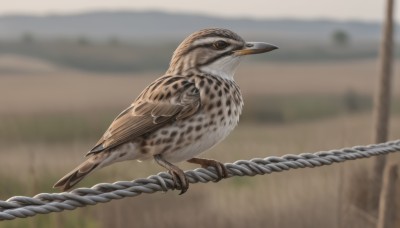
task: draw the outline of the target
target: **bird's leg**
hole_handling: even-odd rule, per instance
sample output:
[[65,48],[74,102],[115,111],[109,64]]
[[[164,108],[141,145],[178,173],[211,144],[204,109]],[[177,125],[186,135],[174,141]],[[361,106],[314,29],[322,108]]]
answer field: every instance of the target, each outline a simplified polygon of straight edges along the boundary
[[216,182],[228,177],[228,175],[226,167],[221,163],[215,160],[198,158],[193,158],[186,161],[188,162],[201,165],[202,168],[206,168],[210,166],[215,168],[216,169],[218,178],[217,178]]
[[180,195],[184,193],[188,190],[189,184],[189,183],[186,176],[182,170],[178,167],[165,160],[160,154],[154,156],[155,161],[161,166],[167,169],[170,174],[171,174],[175,187],[180,187],[181,190]]

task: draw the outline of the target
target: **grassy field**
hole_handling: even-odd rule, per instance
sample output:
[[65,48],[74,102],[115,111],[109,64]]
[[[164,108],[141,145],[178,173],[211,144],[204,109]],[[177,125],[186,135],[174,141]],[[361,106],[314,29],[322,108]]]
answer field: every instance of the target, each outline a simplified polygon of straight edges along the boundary
[[[215,184],[193,185],[187,194],[179,197],[177,192],[160,193],[121,200],[110,203],[59,214],[41,215],[32,218],[1,223],[0,227],[21,227],[28,224],[32,227],[52,226],[65,227],[85,226],[90,227],[124,227],[128,224],[136,224],[140,227],[202,227],[206,226],[227,227],[242,227],[249,223],[253,227],[294,227],[340,227],[342,216],[348,212],[344,208],[348,207],[348,193],[345,186],[348,181],[348,175],[360,169],[364,171],[369,165],[370,160],[363,160],[315,169],[296,170],[267,176],[234,178]],[[369,143],[370,139],[370,115],[343,116],[311,123],[302,123],[286,125],[262,125],[242,124],[226,141],[204,156],[226,162],[264,156],[317,151]],[[2,200],[14,195],[33,195],[40,192],[53,192],[50,186],[61,176],[82,160],[82,151],[86,151],[92,144],[84,141],[66,144],[19,144],[2,149],[0,193]],[[89,186],[101,182],[110,182],[144,177],[163,170],[153,162],[125,162],[104,169],[87,178],[80,186]],[[400,137],[400,118],[396,117],[392,120],[391,129],[393,139]],[[185,168],[195,168],[186,164],[181,164]],[[391,159],[398,159],[397,155],[390,155]]]
[[[121,110],[129,104],[145,85],[155,79],[162,72],[151,72],[134,75],[122,74],[97,74],[56,67],[40,61],[13,56],[2,56],[0,60],[0,93],[0,142],[2,146],[0,153],[0,200],[16,195],[34,195],[41,192],[57,192],[50,188],[55,181],[82,161],[84,153],[94,144],[113,118]],[[194,184],[184,196],[178,196],[178,192],[158,193],[65,212],[59,214],[41,215],[31,218],[0,223],[0,227],[124,227],[128,224],[139,227],[289,227],[344,227],[350,214],[352,222],[360,227],[371,227],[371,218],[366,219],[359,207],[350,201],[357,186],[351,174],[364,171],[368,177],[371,160],[366,159],[315,169],[302,169],[265,176],[233,178],[214,184]],[[349,61],[329,63],[280,63],[268,64],[243,63],[237,75],[237,79],[244,93],[246,103],[244,117],[238,128],[227,139],[204,156],[226,162],[256,157],[318,151],[370,143],[372,126],[370,106],[376,68],[375,61]],[[79,186],[89,186],[101,182],[111,182],[145,177],[164,170],[153,162],[137,162],[133,161],[117,164],[103,169],[84,180]],[[391,139],[400,139],[400,118],[397,105],[390,125]],[[399,98],[400,92],[399,74],[395,74],[393,89],[395,100]],[[181,163],[181,168],[190,169],[195,166]],[[390,155],[390,160],[397,160],[399,155]],[[359,189],[366,184],[360,183]]]
[[[47,112],[89,112],[113,108],[117,110],[123,110],[139,94],[146,85],[161,75],[163,71],[129,74],[110,73],[98,74],[57,67],[35,59],[0,55],[0,115],[9,113],[14,114],[27,114]],[[250,97],[254,95],[267,96],[275,95],[284,96],[292,95],[296,96],[303,95],[343,95],[350,91],[362,95],[373,95],[375,79],[378,63],[373,60],[349,61],[344,62],[308,63],[271,63],[266,61],[260,64],[244,61],[239,68],[235,78],[241,87],[246,100],[251,101]],[[394,80],[392,86],[395,97],[400,96],[400,74],[394,74]],[[395,69],[400,66],[400,61],[396,61]]]

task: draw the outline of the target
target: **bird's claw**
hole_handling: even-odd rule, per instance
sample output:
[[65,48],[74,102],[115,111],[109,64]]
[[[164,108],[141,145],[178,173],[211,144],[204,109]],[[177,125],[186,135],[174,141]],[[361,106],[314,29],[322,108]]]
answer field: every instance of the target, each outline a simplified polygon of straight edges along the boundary
[[188,189],[189,187],[189,183],[187,178],[183,171],[179,169],[173,169],[175,170],[170,170],[168,171],[171,176],[174,184],[174,188],[176,189],[180,189],[181,191],[179,195],[181,195],[185,193]]
[[223,179],[228,177],[228,171],[224,165],[224,164],[221,163],[217,161],[209,159],[197,158],[191,158],[193,159],[189,159],[188,162],[197,164],[201,165],[202,168],[213,167],[216,169],[217,175],[217,179],[213,182],[217,182]]
[[167,161],[159,154],[158,154],[154,156],[155,161],[160,165],[168,170],[168,172],[171,176],[173,181],[173,188],[175,189],[179,189],[181,190],[180,195],[181,195],[187,191],[189,187],[189,183],[187,178],[185,174],[181,169]]
[[215,182],[218,182],[223,179],[228,177],[228,173],[226,167],[221,163],[217,161],[213,160],[206,160],[209,162],[205,162],[207,163],[201,165],[202,168],[206,168],[210,166],[215,168],[217,173],[217,180],[216,178]]

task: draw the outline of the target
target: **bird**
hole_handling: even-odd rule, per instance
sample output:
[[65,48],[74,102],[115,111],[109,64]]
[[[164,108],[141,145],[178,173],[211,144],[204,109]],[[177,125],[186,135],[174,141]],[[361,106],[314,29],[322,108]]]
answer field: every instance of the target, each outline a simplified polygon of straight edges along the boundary
[[169,67],[164,75],[155,80],[145,88],[129,107],[124,110],[116,117],[97,143],[86,155],[87,159],[81,164],[56,182],[53,187],[58,187],[65,191],[70,189],[90,173],[94,171],[117,162],[129,160],[137,160],[141,161],[153,159],[159,165],[165,168],[171,174],[174,189],[179,189],[181,195],[189,189],[189,182],[183,171],[175,164],[184,161],[200,165],[203,169],[210,166],[215,168],[218,176],[217,181],[227,177],[227,170],[223,164],[215,160],[196,157],[201,153],[208,150],[223,140],[238,124],[244,102],[242,97],[241,90],[234,80],[234,75],[238,65],[243,56],[273,51],[279,47],[268,43],[260,42],[247,42],[234,32],[228,29],[220,28],[206,28],[193,33],[183,40],[173,53]]

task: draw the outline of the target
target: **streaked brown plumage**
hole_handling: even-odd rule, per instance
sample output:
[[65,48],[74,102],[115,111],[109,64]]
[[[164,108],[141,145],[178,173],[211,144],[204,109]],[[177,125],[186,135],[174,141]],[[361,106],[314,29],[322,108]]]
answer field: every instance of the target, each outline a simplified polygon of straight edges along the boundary
[[213,166],[217,169],[220,179],[226,177],[227,173],[223,165],[217,161],[205,159],[195,158],[198,154],[209,149],[225,138],[237,124],[242,110],[243,102],[239,87],[233,80],[233,76],[240,59],[244,55],[266,52],[276,49],[275,46],[264,43],[247,43],[238,35],[227,29],[203,29],[187,37],[178,47],[171,60],[170,66],[165,75],[156,80],[147,87],[130,106],[119,114],[92,150],[87,153],[87,160],[56,183],[53,187],[62,187],[65,191],[75,185],[89,173],[94,170],[119,161],[130,160],[144,160],[152,158],[171,173],[175,184],[184,193],[188,187],[188,183],[183,171],[171,163],[183,161],[199,164],[203,167]]

